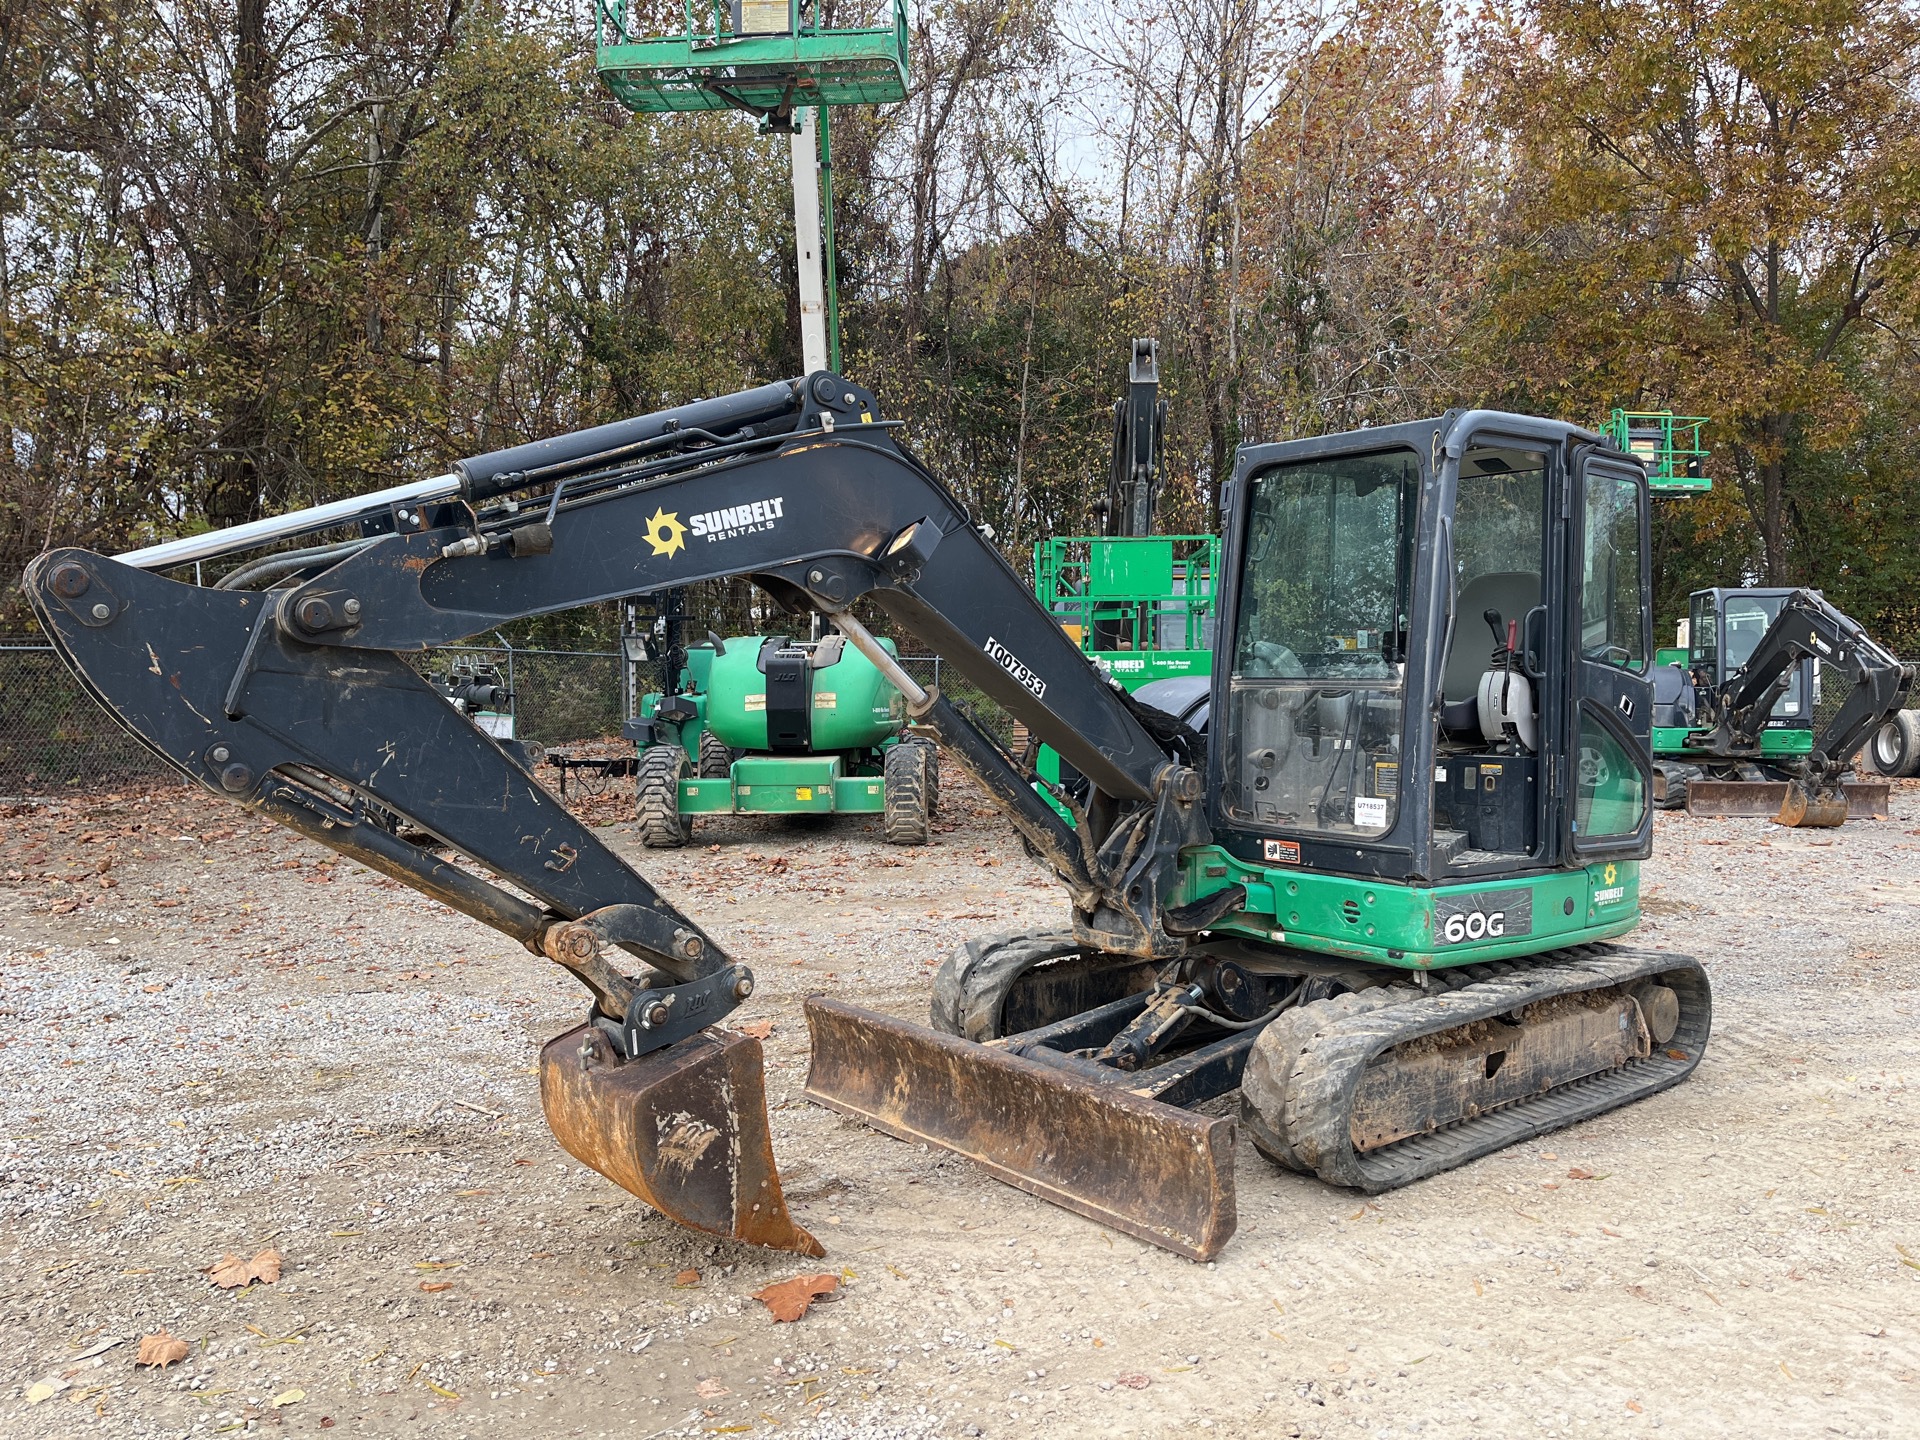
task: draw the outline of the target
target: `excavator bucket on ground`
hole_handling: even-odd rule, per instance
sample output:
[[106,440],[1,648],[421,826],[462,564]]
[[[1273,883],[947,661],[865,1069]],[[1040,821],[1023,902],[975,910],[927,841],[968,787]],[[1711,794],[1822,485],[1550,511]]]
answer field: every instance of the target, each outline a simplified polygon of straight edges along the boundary
[[921,1027],[817,995],[806,1000],[812,1056],[806,1096],[898,1138],[936,1145],[969,1158],[1003,1181],[1104,1224],[1196,1260],[1212,1259],[1232,1235],[1236,1217],[1234,1178],[1235,1126],[1231,1117],[1203,1115],[1143,1096],[1121,1085]]
[[1889,782],[1882,780],[1844,781],[1838,794],[1813,792],[1799,782],[1733,781],[1704,779],[1691,780],[1687,793],[1687,811],[1693,815],[1773,818],[1782,826],[1815,828],[1840,826],[1846,819],[1888,819]]
[[718,1028],[704,1030],[668,1048],[632,1060],[622,1060],[599,1025],[587,1024],[554,1038],[541,1051],[541,1095],[547,1122],[566,1151],[683,1227],[815,1257],[825,1253],[819,1241],[793,1221],[787,1210],[774,1161],[765,1101],[761,1043],[751,1037]]

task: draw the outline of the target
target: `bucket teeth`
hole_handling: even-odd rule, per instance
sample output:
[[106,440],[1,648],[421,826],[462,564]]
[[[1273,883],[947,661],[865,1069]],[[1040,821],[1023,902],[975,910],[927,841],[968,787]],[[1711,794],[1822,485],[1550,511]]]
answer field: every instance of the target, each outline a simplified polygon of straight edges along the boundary
[[604,1032],[589,1023],[555,1038],[542,1049],[540,1067],[542,1103],[549,1126],[567,1152],[677,1223],[696,1230],[811,1256],[825,1255],[822,1245],[788,1215],[773,1155],[765,1099],[761,1044],[755,1038],[720,1029],[708,1029],[664,1049],[632,1060],[620,1060]]

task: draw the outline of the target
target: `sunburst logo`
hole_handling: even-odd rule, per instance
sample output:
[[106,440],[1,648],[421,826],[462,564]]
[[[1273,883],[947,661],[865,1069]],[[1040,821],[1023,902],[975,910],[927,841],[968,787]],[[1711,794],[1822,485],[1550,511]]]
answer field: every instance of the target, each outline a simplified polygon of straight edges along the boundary
[[1610,886],[1616,882],[1617,876],[1617,870],[1615,864],[1609,863],[1606,867],[1603,874],[1604,882]]
[[677,512],[668,515],[658,508],[648,522],[644,537],[652,548],[653,556],[658,558],[669,557],[683,549],[686,528],[680,523]]

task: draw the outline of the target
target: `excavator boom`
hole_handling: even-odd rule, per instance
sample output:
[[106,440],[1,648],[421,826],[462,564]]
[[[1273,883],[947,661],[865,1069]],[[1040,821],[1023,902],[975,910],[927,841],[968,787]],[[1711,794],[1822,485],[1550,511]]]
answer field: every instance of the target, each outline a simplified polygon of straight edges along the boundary
[[[895,444],[869,393],[823,373],[474,459],[429,482],[111,558],[71,548],[48,551],[29,566],[25,588],[48,635],[91,692],[124,726],[193,781],[477,918],[572,972],[594,996],[587,1022],[545,1047],[541,1090],[550,1125],[573,1154],[685,1225],[776,1247],[819,1254],[818,1243],[787,1216],[771,1152],[757,1041],[715,1027],[753,991],[752,971],[575,820],[510,751],[472,725],[401,657],[518,618],[725,576],[747,576],[793,609],[823,612],[897,680],[914,712],[995,797],[1067,885],[1083,938],[1105,951],[1151,958],[1179,953],[1178,850],[1206,838],[1199,775],[1170,758],[1123,697],[1088,664],[946,490]],[[860,599],[909,628],[1090,778],[1091,795],[1064,824],[994,739],[951,704],[907,679],[849,610]],[[370,533],[246,561],[208,588],[167,579],[162,571],[348,525]],[[484,876],[397,837],[396,816],[475,864]]]

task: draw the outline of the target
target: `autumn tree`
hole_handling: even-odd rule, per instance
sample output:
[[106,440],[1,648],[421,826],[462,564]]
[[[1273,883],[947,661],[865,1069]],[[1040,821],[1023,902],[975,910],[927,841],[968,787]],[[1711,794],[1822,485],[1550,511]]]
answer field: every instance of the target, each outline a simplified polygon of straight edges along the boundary
[[[1920,29],[1912,5],[1890,0],[1522,0],[1487,27],[1471,65],[1506,153],[1510,179],[1484,317],[1482,376],[1491,392],[1580,419],[1602,419],[1610,405],[1665,406],[1712,415],[1716,478],[1731,485],[1752,537],[1749,573],[1772,584],[1819,580],[1818,550],[1795,539],[1820,530],[1848,455],[1875,428],[1861,374],[1911,363],[1910,328],[1920,317]],[[1686,521],[1725,538],[1725,499]]]

